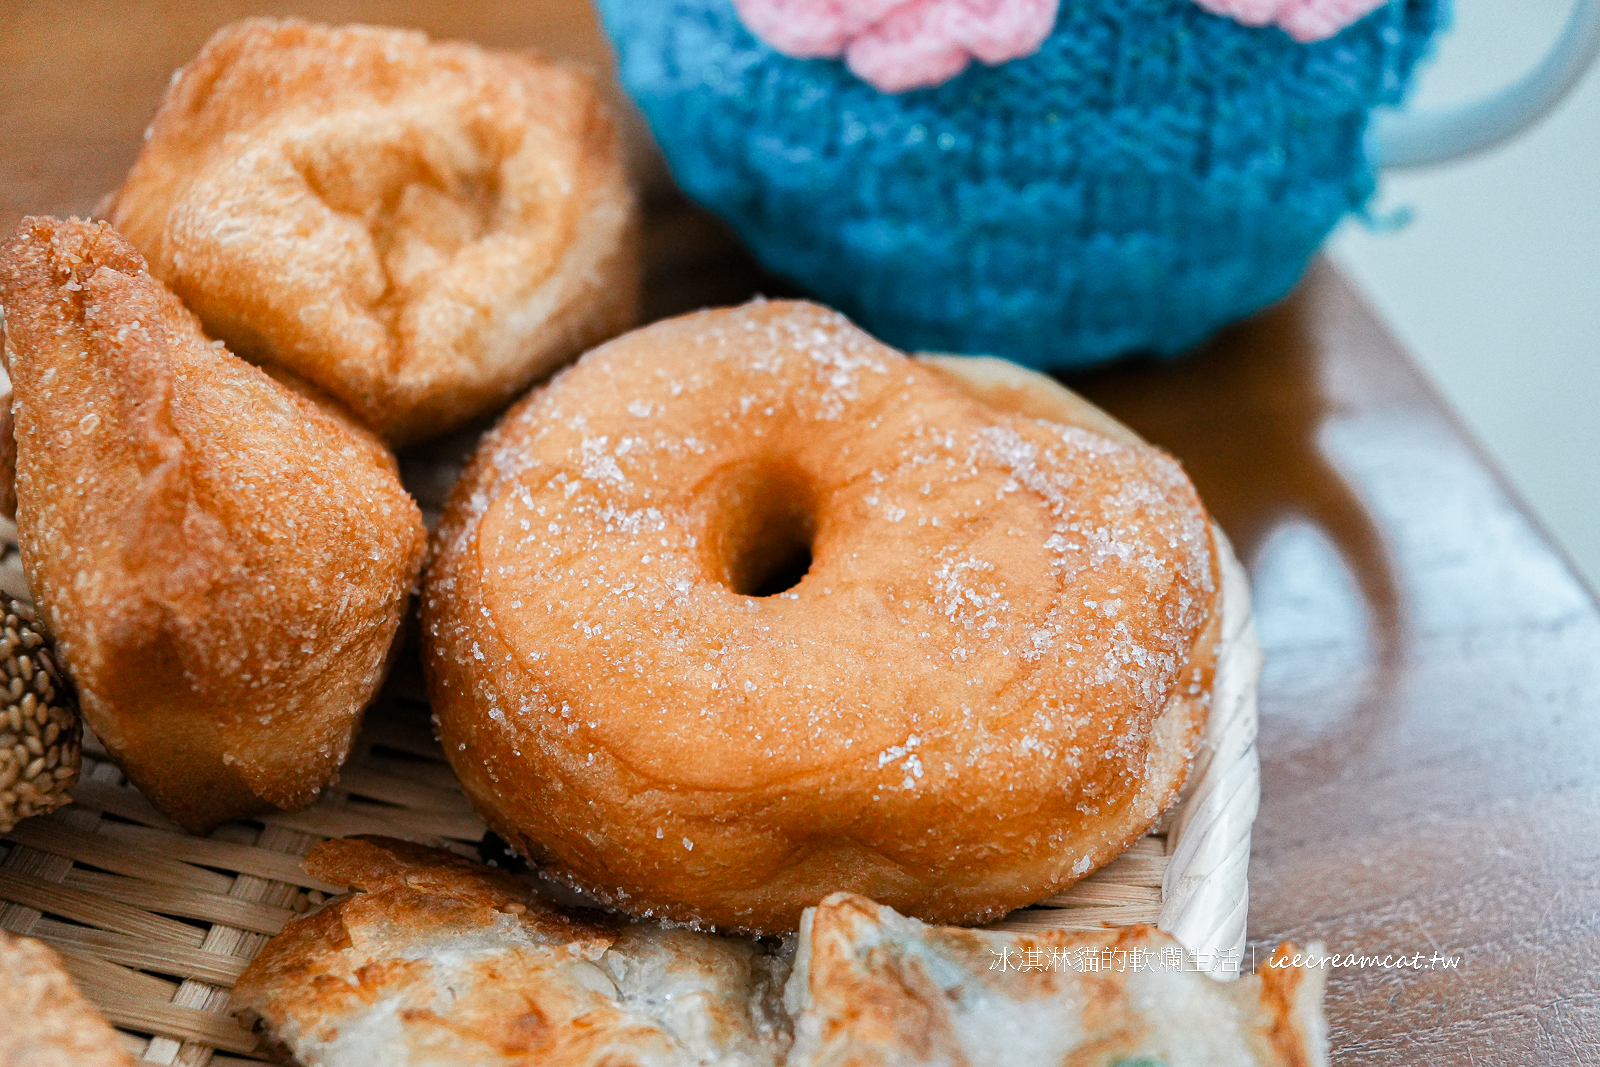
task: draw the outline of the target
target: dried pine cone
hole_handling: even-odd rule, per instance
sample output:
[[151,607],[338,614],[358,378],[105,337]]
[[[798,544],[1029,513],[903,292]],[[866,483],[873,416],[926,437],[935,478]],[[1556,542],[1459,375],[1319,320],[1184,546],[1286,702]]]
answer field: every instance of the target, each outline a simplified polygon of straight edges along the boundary
[[0,832],[9,831],[20,819],[49,812],[72,801],[67,792],[77,780],[81,757],[81,726],[71,688],[63,681],[48,640],[31,606],[0,592],[0,607],[4,612],[3,632],[0,636],[0,748]]

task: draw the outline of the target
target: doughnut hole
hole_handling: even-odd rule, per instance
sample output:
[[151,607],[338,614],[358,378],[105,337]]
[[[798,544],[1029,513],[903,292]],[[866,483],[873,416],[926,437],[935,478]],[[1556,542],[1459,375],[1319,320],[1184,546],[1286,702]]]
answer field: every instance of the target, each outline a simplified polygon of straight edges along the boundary
[[768,546],[776,551],[761,561],[764,567],[759,579],[751,583],[749,588],[736,590],[745,595],[760,598],[778,595],[791,589],[799,583],[809,571],[813,558],[809,544],[798,539],[786,544]]
[[757,598],[773,597],[798,585],[811,568],[816,531],[816,497],[814,485],[796,466],[782,460],[768,459],[721,470],[708,496],[714,509],[709,528],[718,532],[708,545],[711,568],[718,580],[735,594]]

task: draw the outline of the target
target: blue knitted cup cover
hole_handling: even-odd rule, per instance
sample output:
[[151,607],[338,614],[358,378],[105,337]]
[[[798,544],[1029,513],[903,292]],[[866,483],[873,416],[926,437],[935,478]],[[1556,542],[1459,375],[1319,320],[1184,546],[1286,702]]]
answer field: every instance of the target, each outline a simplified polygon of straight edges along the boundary
[[641,105],[682,189],[733,225],[761,262],[899,348],[997,354],[1043,369],[1085,367],[1129,353],[1173,354],[1287,294],[1335,223],[1369,199],[1375,180],[1362,143],[1371,108],[1400,103],[1415,66],[1444,17],[1443,0],[1394,0],[1330,40],[1302,45],[1275,28],[1248,29],[1185,0],[1063,0],[1055,29],[1037,54],[995,67],[975,65],[941,86],[894,95],[881,93],[833,60],[796,60],[777,53],[744,29],[729,0],[598,0],[627,88]]

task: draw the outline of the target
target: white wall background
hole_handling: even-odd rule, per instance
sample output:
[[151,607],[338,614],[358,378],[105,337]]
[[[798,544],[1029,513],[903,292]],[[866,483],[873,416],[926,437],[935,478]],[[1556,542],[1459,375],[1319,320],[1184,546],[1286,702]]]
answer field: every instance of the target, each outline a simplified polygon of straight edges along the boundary
[[[1561,542],[1594,589],[1600,589],[1600,69],[1595,69],[1544,123],[1520,139],[1477,159],[1436,169],[1398,173],[1385,179],[1374,207],[1377,215],[1408,207],[1414,220],[1399,232],[1374,232],[1357,220],[1344,225],[1331,243],[1334,258],[1356,279],[1551,533]],[[1455,23],[1425,70],[1412,106],[1448,105],[1481,96],[1530,68],[1558,34],[1571,0],[1455,0]]]

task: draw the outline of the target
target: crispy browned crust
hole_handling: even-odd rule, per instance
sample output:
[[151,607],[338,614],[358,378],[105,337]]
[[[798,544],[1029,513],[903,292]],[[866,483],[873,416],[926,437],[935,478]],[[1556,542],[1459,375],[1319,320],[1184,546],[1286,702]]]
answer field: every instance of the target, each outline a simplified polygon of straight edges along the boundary
[[[1215,551],[1205,511],[1175,461],[1149,446],[1001,411],[811,304],[761,303],[659,323],[602,347],[509,413],[485,441],[444,511],[423,602],[429,688],[447,752],[481,814],[508,841],[607,901],[632,912],[769,932],[793,930],[803,908],[844,887],[933,922],[981,922],[1055,893],[1122,851],[1178,794],[1204,718],[1220,619]],[[741,544],[774,539],[814,526],[811,572],[785,597],[741,596]]]
[[514,878],[434,849],[376,836],[325,842],[304,863],[314,876],[358,890],[291,924],[254,961],[233,989],[233,1004],[249,1018],[262,1019],[270,1036],[306,1063],[472,1064],[476,1067],[550,1067],[725,1062],[719,1055],[738,1053],[741,1067],[772,1065],[788,1035],[760,1027],[756,946],[685,931],[633,927],[616,918],[578,918],[556,909]]
[[1300,951],[1293,943],[1285,941],[1280,943],[1264,967],[1257,972],[1260,989],[1257,1041],[1258,1057],[1265,1063],[1279,1062],[1285,1067],[1326,1067],[1327,1031],[1321,1007],[1325,975],[1320,969],[1292,966],[1292,960]]
[[52,950],[39,941],[0,931],[0,984],[4,990],[4,1002],[0,1014],[0,1067],[131,1067],[132,1060],[103,1016],[84,998],[61,967],[60,960]]
[[147,272],[139,253],[104,223],[27,219],[0,251],[0,300],[6,308],[6,352],[16,395],[18,538],[28,580],[91,726],[139,787],[164,812],[192,830],[268,808],[309,804],[345,758],[362,710],[376,690],[425,546],[419,511],[399,484],[394,459],[373,436],[206,340],[193,316]]
[[110,220],[148,257],[153,271],[199,314],[208,331],[248,358],[288,366],[341,400],[396,445],[439,434],[508,401],[537,378],[635,321],[639,282],[638,222],[617,127],[592,77],[529,55],[493,52],[459,42],[432,43],[421,33],[361,26],[335,28],[293,20],[251,19],[220,30],[174,80],[149,130],[144,149],[110,208]]
[[[499,935],[509,949],[516,934],[524,934],[536,943],[560,946],[574,961],[597,959],[615,937],[617,923],[576,921],[537,900],[515,878],[436,849],[383,837],[357,837],[321,843],[302,864],[313,876],[354,890],[308,916],[294,920],[266,946],[234,987],[233,1004],[272,1022],[299,1021],[303,1029],[336,1024],[317,1022],[350,1015],[377,999],[402,993],[406,987],[429,980],[417,949],[429,943],[514,926]],[[522,1010],[493,1026],[490,1014],[505,1005],[469,1005],[451,1025],[462,1025],[474,1011],[487,1036],[505,1034],[507,1053],[520,1048],[518,1034],[531,1028],[518,1022]],[[502,976],[526,985],[541,983],[536,967],[525,974]],[[543,965],[560,964],[553,953],[534,962]]]
[[1058,1063],[1074,1067],[1123,1063],[1252,1064],[1258,1067],[1326,1067],[1320,972],[1308,969],[1272,970],[1224,984],[1201,973],[1179,943],[1151,925],[1094,931],[1046,931],[1000,934],[921,925],[857,895],[832,894],[809,915],[784,1002],[794,1016],[795,1042],[787,1067],[910,1067],[923,1064]]

